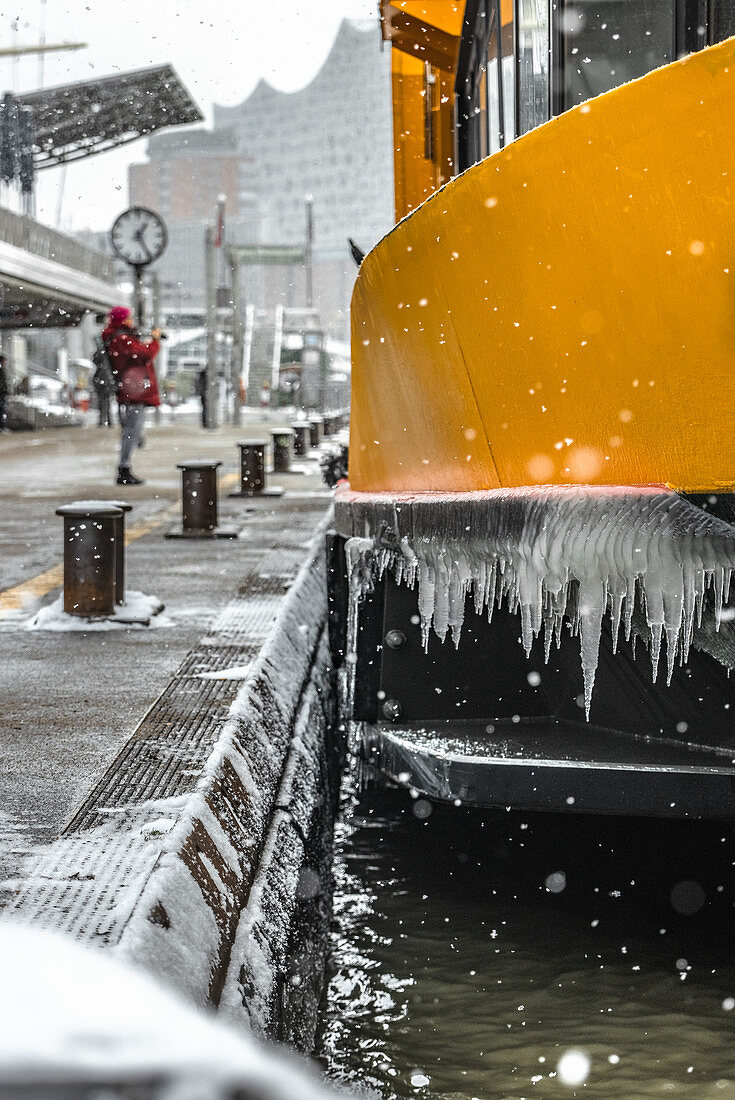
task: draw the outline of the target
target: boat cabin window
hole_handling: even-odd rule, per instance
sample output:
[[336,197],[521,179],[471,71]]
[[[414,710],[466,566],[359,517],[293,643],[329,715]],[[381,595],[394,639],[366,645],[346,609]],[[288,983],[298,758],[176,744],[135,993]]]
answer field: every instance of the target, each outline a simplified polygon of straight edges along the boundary
[[713,5],[713,10],[708,21],[711,26],[709,39],[713,42],[718,42],[735,35],[735,2],[731,0],[721,0]]
[[558,30],[560,42],[560,70],[557,74],[562,111],[645,74],[675,59],[676,25],[674,4],[653,0],[560,0],[558,7]]
[[550,118],[549,51],[549,8],[547,0],[519,0],[518,6],[517,57],[517,70],[519,91],[517,116],[518,122],[517,133],[521,136]]
[[735,0],[467,0],[456,76],[458,169],[463,170],[563,111],[696,50],[735,34]]
[[493,17],[493,24],[487,51],[487,110],[486,119],[488,152],[495,152],[503,146],[504,140],[501,124],[501,94],[498,77],[499,70],[498,63],[498,39],[496,22]]

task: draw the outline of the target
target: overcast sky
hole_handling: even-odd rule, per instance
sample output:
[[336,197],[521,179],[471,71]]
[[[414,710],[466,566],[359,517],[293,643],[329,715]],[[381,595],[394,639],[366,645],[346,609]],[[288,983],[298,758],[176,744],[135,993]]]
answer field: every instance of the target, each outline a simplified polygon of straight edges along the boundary
[[[14,60],[0,58],[2,89],[22,91],[74,81],[150,65],[173,63],[181,79],[209,119],[213,102],[231,105],[244,100],[261,77],[284,91],[295,91],[311,81],[326,57],[343,18],[373,20],[378,48],[377,0],[127,0],[116,5],[112,0],[31,0],[0,12],[0,47],[38,43],[44,32],[47,43],[88,42],[84,50],[47,56],[42,64],[37,57]],[[38,217],[54,225],[60,212],[60,228],[107,228],[126,204],[126,167],[130,162],[144,160],[145,140],[68,167],[59,212],[59,169],[42,172],[38,192]]]

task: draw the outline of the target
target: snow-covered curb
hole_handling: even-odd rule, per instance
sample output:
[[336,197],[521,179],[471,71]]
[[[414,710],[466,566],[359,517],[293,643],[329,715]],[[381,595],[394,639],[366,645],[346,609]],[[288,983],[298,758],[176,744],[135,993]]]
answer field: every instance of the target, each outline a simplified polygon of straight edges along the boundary
[[[297,905],[320,895],[330,896],[329,885],[322,880],[329,875],[310,851],[317,814],[328,795],[329,779],[323,746],[327,730],[329,683],[329,648],[327,638],[323,635],[313,674],[295,721],[292,745],[287,759],[257,874],[238,925],[229,969],[220,1003],[220,1011],[235,1022],[245,1020],[256,1034],[267,1037],[274,1029],[279,980],[289,981],[296,987],[309,978],[296,966],[289,975],[287,954]],[[308,1021],[301,1019],[300,1031],[310,1030]]]
[[[325,521],[318,530],[306,560],[280,607],[271,633],[253,662],[194,791],[188,796],[126,807],[97,829],[66,834],[45,852],[24,882],[10,916],[68,932],[80,939],[108,945],[115,954],[140,965],[199,1005],[219,1003],[239,916],[250,896],[290,750],[303,762],[304,753],[317,753],[331,703],[327,647],[324,642],[326,618]],[[294,785],[294,819],[321,795],[312,781]],[[313,772],[310,765],[300,771],[308,777]]]
[[274,628],[230,710],[229,718],[194,793],[188,799],[176,825],[167,836],[156,863],[121,934],[115,952],[142,965],[199,1004],[219,1002],[238,919],[257,872],[261,850],[291,741],[302,691],[307,683],[326,619],[326,573],[323,528],[318,532],[309,556],[282,605]]

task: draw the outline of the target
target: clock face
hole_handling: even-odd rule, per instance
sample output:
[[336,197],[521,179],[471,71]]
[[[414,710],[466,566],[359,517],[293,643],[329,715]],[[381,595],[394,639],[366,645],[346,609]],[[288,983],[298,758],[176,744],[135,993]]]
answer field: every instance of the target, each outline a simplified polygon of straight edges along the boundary
[[164,222],[154,211],[141,206],[133,206],[121,214],[113,224],[111,232],[111,241],[114,251],[124,260],[132,265],[142,266],[152,263],[161,256],[167,245],[167,232]]

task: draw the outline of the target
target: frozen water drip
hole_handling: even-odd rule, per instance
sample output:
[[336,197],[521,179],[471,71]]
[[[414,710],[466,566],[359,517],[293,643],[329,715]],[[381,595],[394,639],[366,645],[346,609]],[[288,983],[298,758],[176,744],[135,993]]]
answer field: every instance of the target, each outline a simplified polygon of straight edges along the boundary
[[666,642],[667,684],[671,679],[677,657],[685,664],[696,627],[701,626],[706,595],[712,593],[715,629],[719,629],[723,606],[728,602],[731,576],[735,563],[735,528],[663,488],[562,487],[497,490],[459,494],[348,494],[338,503],[337,520],[341,532],[352,535],[346,545],[352,620],[356,616],[358,601],[387,568],[398,582],[418,587],[418,604],[424,645],[432,628],[442,642],[449,632],[458,646],[469,594],[477,612],[492,618],[494,608],[504,606],[520,615],[522,643],[527,654],[543,626],[547,661],[553,640],[559,647],[564,620],[580,639],[585,709],[588,720],[597,666],[603,616],[610,615],[614,652],[622,625],[626,640],[631,639],[636,598],[649,628],[652,669],[656,681],[662,642]]

